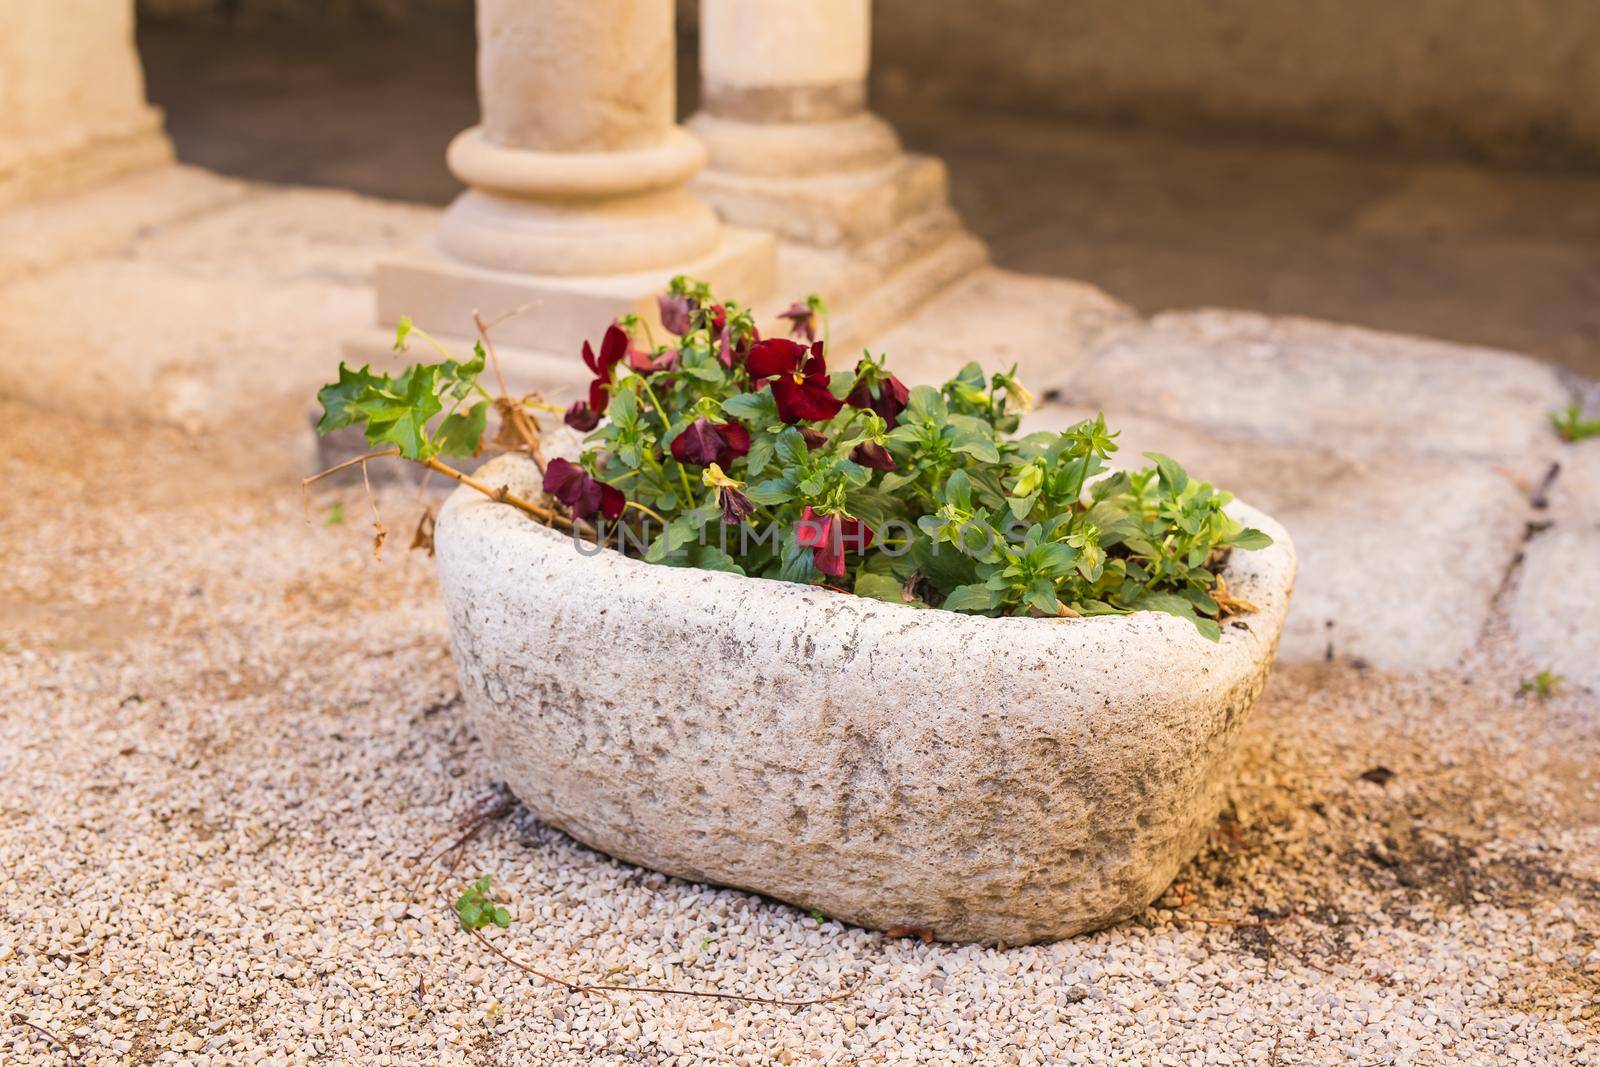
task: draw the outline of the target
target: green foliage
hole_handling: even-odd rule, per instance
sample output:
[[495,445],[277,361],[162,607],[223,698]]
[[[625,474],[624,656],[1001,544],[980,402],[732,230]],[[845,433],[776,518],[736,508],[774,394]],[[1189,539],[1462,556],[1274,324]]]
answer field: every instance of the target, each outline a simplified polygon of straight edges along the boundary
[[1560,412],[1551,412],[1550,417],[1553,427],[1562,439],[1571,443],[1577,443],[1600,434],[1600,419],[1584,419],[1581,406],[1575,403]]
[[1542,700],[1549,699],[1564,682],[1564,678],[1548,669],[1543,669],[1530,678],[1523,680],[1519,687],[1519,695],[1532,695]]
[[454,906],[464,930],[477,931],[491,924],[504,928],[508,927],[512,919],[506,907],[494,904],[490,896],[492,880],[485,874],[468,887],[455,902]]
[[[895,604],[984,615],[1086,616],[1156,610],[1187,618],[1209,639],[1220,639],[1223,618],[1250,605],[1229,596],[1217,573],[1230,551],[1263,549],[1272,541],[1224,512],[1232,497],[1192,478],[1173,458],[1151,452],[1143,469],[1111,470],[1117,435],[1099,415],[1056,433],[1017,434],[1031,398],[1012,369],[991,375],[972,362],[940,386],[904,387],[879,356],[843,361],[830,353],[825,375],[794,363],[794,342],[759,338],[749,309],[715,299],[703,283],[679,277],[663,300],[667,345],[631,318],[629,358],[595,368],[605,417],[586,439],[581,475],[627,496],[620,543],[646,560],[828,587]],[[482,440],[488,397],[476,383],[484,362],[481,348],[470,361],[414,365],[394,379],[341,366],[339,381],[322,389],[323,431],[360,423],[372,445],[394,445],[408,458],[472,454]],[[807,412],[839,410],[830,417],[808,419],[774,390],[810,388]],[[800,319],[827,314],[815,298],[793,308]],[[399,346],[426,334],[404,321],[396,337]],[[752,373],[750,363],[769,368],[780,351],[789,371]]]
[[[350,425],[362,426],[368,444],[376,448],[393,446],[403,458],[423,463],[437,455],[471,456],[480,451],[491,397],[476,381],[486,365],[482,344],[475,345],[473,358],[462,363],[450,357],[440,362],[413,364],[397,377],[375,374],[367,367],[355,370],[340,362],[338,381],[323,387],[316,396],[324,411],[316,427],[322,435]],[[397,330],[396,350],[404,350],[410,335],[428,336],[404,318]]]
[[330,526],[341,525],[345,519],[343,502],[335,502],[330,507],[324,521],[325,525]]

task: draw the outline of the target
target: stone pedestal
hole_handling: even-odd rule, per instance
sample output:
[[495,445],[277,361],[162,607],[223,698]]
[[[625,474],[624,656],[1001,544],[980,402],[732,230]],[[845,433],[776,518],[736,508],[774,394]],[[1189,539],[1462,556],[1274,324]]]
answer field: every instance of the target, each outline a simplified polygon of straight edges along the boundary
[[162,132],[160,112],[146,103],[142,73],[132,39],[133,0],[6,0],[0,7],[0,207],[27,200],[78,192],[117,175],[171,161],[173,150]]
[[780,237],[779,284],[786,298],[818,290],[834,308],[834,337],[862,338],[892,324],[928,297],[986,260],[985,248],[966,232],[948,205],[946,169],[939,160],[905,153],[894,130],[865,108],[870,44],[870,0],[703,0],[701,19],[703,110],[688,123],[707,145],[710,165],[694,182],[694,189],[729,222],[767,229]]
[[[473,310],[498,323],[493,336],[516,385],[548,388],[553,380],[583,377],[576,354],[585,338],[597,338],[611,319],[630,313],[654,317],[654,297],[676,273],[703,278],[724,295],[751,304],[769,297],[774,281],[774,242],[769,235],[725,226],[686,185],[706,161],[704,146],[674,123],[674,34],[672,0],[478,0],[480,124],[459,134],[447,151],[451,171],[470,187],[447,209],[436,238],[425,247],[378,264],[378,320],[387,327],[406,314],[439,336],[471,337]],[[361,358],[380,350],[359,342],[351,355]]]

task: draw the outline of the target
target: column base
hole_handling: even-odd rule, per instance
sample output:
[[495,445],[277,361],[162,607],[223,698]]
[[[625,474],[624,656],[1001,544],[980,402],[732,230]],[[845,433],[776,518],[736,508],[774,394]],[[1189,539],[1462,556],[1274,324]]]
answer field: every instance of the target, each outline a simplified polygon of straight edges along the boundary
[[0,206],[79,193],[127,173],[172,163],[174,156],[171,144],[163,132],[161,112],[146,107],[130,117],[88,129],[70,130],[58,136],[26,138],[0,146]]
[[447,256],[433,244],[380,261],[376,269],[377,317],[384,330],[346,346],[348,356],[384,367],[401,360],[387,350],[392,341],[392,325],[405,315],[440,339],[459,341],[459,351],[469,353],[474,336],[473,311],[494,324],[492,334],[514,390],[549,389],[585,380],[588,373],[577,356],[585,339],[597,343],[610,321],[631,313],[653,323],[658,321],[656,299],[674,275],[683,274],[708,282],[716,293],[758,307],[773,297],[775,278],[775,247],[772,235],[734,227],[722,227],[720,241],[707,255],[681,264],[635,273],[599,276],[542,276],[498,271],[468,264]]
[[811,177],[778,177],[707,170],[693,180],[692,189],[727,222],[771,231],[784,240],[822,247],[861,246],[886,236],[907,221],[933,210],[944,208],[948,200],[948,175],[943,162],[927,156],[903,155],[871,169]]
[[830,308],[831,343],[837,359],[856,352],[861,344],[905,319],[930,298],[988,263],[987,245],[966,231],[953,211],[943,206],[899,223],[893,230],[867,245],[826,248],[788,241],[779,244],[778,285],[789,300],[762,310],[769,313],[758,318],[766,327],[788,302],[814,292],[822,296]]
[[[779,237],[779,304],[764,310],[775,314],[791,301],[816,291],[830,304],[833,348],[841,353],[900,321],[933,295],[987,262],[987,247],[966,231],[948,204],[948,174],[941,160],[913,154],[898,154],[871,167],[818,175],[786,176],[708,169],[694,179],[691,188],[727,222],[771,231]],[[703,115],[690,124],[699,132],[727,135],[723,127],[742,129],[747,136],[783,134],[794,148],[793,126],[761,127],[755,124],[722,123],[711,127]],[[717,141],[713,141],[712,158],[717,159]],[[763,316],[764,330],[772,324]]]

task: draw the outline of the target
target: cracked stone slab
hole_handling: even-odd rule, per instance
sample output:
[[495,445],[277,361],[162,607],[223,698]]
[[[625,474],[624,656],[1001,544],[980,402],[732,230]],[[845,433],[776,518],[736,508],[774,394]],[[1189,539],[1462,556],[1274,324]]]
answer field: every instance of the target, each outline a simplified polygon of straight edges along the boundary
[[1065,279],[1015,273],[990,267],[979,270],[936,296],[905,321],[869,339],[867,349],[888,355],[890,365],[904,380],[915,384],[943,382],[973,359],[992,372],[1017,364],[1023,381],[1038,392],[1115,337],[1134,328],[1140,319],[1133,309],[1091,285]]
[[1569,391],[1552,368],[1510,353],[1299,318],[1209,309],[1161,313],[1144,328],[1117,339],[1075,374],[1061,376],[1063,402],[1191,423],[1210,433],[1369,459],[1399,455],[1470,459],[1502,464],[1531,479],[1541,473],[1559,444],[1549,429],[1548,413],[1568,403]]
[[0,388],[111,425],[139,418],[172,423],[197,431],[255,417],[266,407],[287,402],[303,407],[337,367],[342,339],[369,328],[374,313],[370,279],[376,257],[432,226],[434,210],[369,199],[338,191],[288,190],[226,182],[235,195],[220,202],[201,171],[181,167],[176,173],[142,179],[154,183],[200,181],[191,214],[142,231],[106,254],[102,246],[87,246],[83,257],[17,279],[0,289]]
[[0,211],[0,284],[37,274],[71,261],[120,251],[147,234],[227,205],[249,195],[250,185],[195,167],[174,165],[141,172],[76,195],[21,204]]
[[1551,669],[1571,683],[1600,692],[1600,440],[1565,448],[1561,457],[1561,471],[1549,494],[1550,505],[1543,515],[1552,525],[1535,535],[1527,545],[1511,608],[1516,641],[1536,669]]
[[[1486,463],[1412,457],[1356,457],[1220,437],[1164,420],[1107,412],[1108,427],[1121,433],[1113,462],[1128,466],[1145,466],[1144,450],[1169,453],[1191,472],[1273,515],[1292,533],[1300,563],[1299,577],[1279,653],[1284,660],[1358,659],[1385,670],[1417,671],[1450,666],[1475,645],[1488,620],[1504,576],[1518,554],[1532,510],[1515,479]],[[1028,417],[1023,431],[1062,429],[1093,411],[1051,405]]]
[[272,404],[293,400],[301,407],[337,366],[339,338],[371,320],[371,293],[366,287],[334,285],[325,281],[264,284],[258,280],[207,277],[160,265],[121,259],[100,259],[79,263],[16,283],[0,291],[0,386],[15,396],[114,426],[138,420],[166,421],[196,432],[252,418]]

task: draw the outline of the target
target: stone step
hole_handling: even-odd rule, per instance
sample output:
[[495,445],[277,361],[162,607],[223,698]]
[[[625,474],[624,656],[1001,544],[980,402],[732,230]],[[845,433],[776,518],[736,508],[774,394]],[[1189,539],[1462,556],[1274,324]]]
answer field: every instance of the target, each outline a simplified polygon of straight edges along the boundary
[[926,156],[904,155],[883,166],[816,177],[771,177],[707,171],[695,180],[694,190],[728,222],[772,232],[781,240],[822,248],[858,248],[884,238],[911,219],[944,206],[948,200],[948,174],[943,162]]

